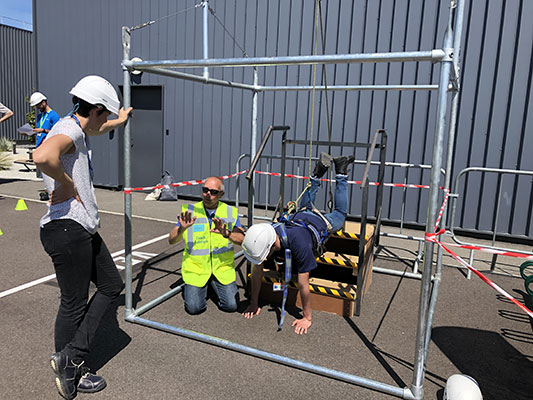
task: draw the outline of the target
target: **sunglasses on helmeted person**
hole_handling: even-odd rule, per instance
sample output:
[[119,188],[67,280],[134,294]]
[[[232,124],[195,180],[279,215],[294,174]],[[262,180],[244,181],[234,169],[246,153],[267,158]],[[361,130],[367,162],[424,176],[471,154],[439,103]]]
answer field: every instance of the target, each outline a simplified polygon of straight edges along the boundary
[[202,187],[202,192],[205,194],[209,193],[213,196],[216,196],[222,192],[221,190],[211,189],[210,189],[206,187]]

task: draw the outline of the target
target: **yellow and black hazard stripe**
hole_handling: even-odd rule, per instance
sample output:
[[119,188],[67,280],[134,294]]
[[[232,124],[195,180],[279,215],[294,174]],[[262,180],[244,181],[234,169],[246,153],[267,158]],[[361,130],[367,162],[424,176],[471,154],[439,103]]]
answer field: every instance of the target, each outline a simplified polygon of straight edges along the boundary
[[[350,300],[354,300],[355,296],[348,291],[326,287],[310,283],[310,291],[321,294],[326,295],[343,298]],[[273,277],[263,275],[262,279],[264,283],[273,284],[279,282],[279,280]],[[293,288],[298,289],[298,285],[297,282],[290,280],[288,286]]]
[[326,287],[313,284],[310,284],[310,287],[311,291],[318,293],[336,297],[347,298],[345,299],[353,300],[354,296],[349,292],[341,290]]
[[347,267],[355,268],[357,267],[357,263],[353,262],[352,261],[338,258],[334,258],[322,256],[318,257],[316,257],[316,261],[319,262],[333,265],[337,265]]
[[[336,236],[341,238],[354,239],[359,240],[361,235],[353,233],[339,230],[339,231],[333,233],[332,236]],[[368,235],[365,235],[365,240],[368,240]]]

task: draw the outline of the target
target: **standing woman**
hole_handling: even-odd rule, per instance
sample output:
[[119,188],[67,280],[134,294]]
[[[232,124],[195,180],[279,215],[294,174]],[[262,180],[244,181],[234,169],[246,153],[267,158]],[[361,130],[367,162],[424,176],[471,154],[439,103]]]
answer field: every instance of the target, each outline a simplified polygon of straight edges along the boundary
[[[83,365],[98,327],[108,307],[119,295],[123,287],[122,279],[104,242],[97,231],[100,222],[93,184],[93,169],[91,164],[89,136],[101,134],[125,123],[132,109],[120,109],[117,93],[111,84],[101,77],[92,75],[82,78],[72,89],[74,107],[72,115],[63,118],[53,127],[42,144],[34,152],[34,161],[44,174],[44,180],[50,199],[47,212],[40,221],[40,234],[43,247],[52,259],[61,293],[61,300],[55,324],[55,351],[50,360],[56,377],[55,382],[60,395],[66,399],[74,399],[78,392],[95,392],[104,388],[107,382],[101,377],[93,374]],[[96,291],[89,302],[89,288],[91,280],[96,286]],[[106,120],[111,113],[118,115],[118,119]]]

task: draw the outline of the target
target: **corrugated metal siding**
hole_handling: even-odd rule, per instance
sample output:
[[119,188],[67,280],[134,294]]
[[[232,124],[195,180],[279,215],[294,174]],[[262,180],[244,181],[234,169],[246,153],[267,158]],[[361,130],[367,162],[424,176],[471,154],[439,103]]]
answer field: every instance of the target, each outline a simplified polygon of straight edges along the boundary
[[12,140],[23,140],[26,138],[16,132],[16,129],[25,123],[26,114],[31,109],[25,98],[30,96],[35,86],[33,74],[34,72],[34,56],[33,33],[28,31],[0,24],[0,101],[14,112],[14,116],[8,120],[0,124],[0,137],[6,137]]
[[[531,105],[532,93],[533,26],[528,20],[533,12],[532,1],[508,1],[474,2],[467,7],[465,18],[467,22],[465,50],[458,128],[459,135],[456,143],[454,169],[454,175],[466,166],[479,166],[510,169],[533,170],[533,159],[529,154],[533,147],[532,136],[533,126]],[[516,235],[531,236],[532,183],[530,178],[509,179],[499,182],[493,175],[476,173],[463,183],[461,190],[465,195],[459,205],[458,226],[478,230],[489,230],[495,212],[494,203],[500,184],[503,197],[500,207],[498,222],[498,230]]]
[[[525,0],[467,2],[463,46],[462,90],[453,174],[468,166],[532,169],[531,147],[531,105],[532,27],[525,19],[533,10],[532,2]],[[145,60],[202,58],[202,9],[172,15],[195,5],[195,1],[141,0],[104,1],[60,0],[47,5],[37,2],[36,32],[39,36],[39,87],[54,96],[53,103],[65,113],[70,107],[67,92],[76,80],[89,73],[103,74],[117,86],[122,83],[120,28],[170,16],[153,25],[133,32],[131,54]],[[231,173],[239,154],[250,152],[252,94],[241,90],[218,87],[144,74],[142,85],[162,85],[164,89],[164,127],[170,131],[164,138],[164,168],[172,172],[177,181]],[[419,50],[428,50],[441,47],[448,16],[449,1],[397,0],[354,1],[322,0],[325,54]],[[337,92],[328,94],[332,141],[368,142],[375,129],[385,128],[389,135],[388,161],[430,164],[435,127],[436,93],[431,92]],[[250,56],[313,54],[315,2],[302,0],[284,1],[211,0],[210,4],[219,19]],[[326,68],[327,84],[438,84],[440,66],[424,63],[331,65]],[[312,94],[304,92],[259,94],[258,129],[262,135],[271,124],[291,126],[290,138],[310,139]],[[518,235],[531,235],[531,180],[518,179],[504,185],[505,204],[500,211],[500,231]],[[461,201],[460,227],[485,230],[495,209],[492,199],[497,184],[487,177],[482,188],[482,181],[469,178],[465,197]],[[260,85],[312,85],[313,67],[259,68]],[[243,52],[210,14],[209,21],[210,57],[240,57]],[[405,221],[418,224],[425,223],[428,191],[408,189]],[[325,93],[315,95],[313,140],[328,140]],[[384,219],[399,220],[402,190],[386,188],[384,192]],[[211,77],[252,83],[252,70],[241,68],[210,69]],[[259,202],[274,203],[279,191],[278,179],[271,179],[273,186],[267,194],[268,177],[260,176],[257,180]],[[408,182],[428,184],[429,172],[409,171]],[[403,182],[404,172],[400,167],[386,172],[386,182]],[[351,213],[358,214],[360,207],[359,188],[351,189]],[[289,198],[296,198],[302,187],[302,182],[294,182],[286,192]],[[308,164],[293,162],[288,167],[295,172],[307,174]],[[300,146],[289,149],[289,154],[307,156],[309,147]],[[275,139],[266,151],[279,155],[282,143]],[[233,195],[236,181],[227,182],[227,194]],[[317,84],[324,84],[321,66],[317,70]],[[313,146],[313,156],[327,149]],[[353,178],[360,178],[363,169],[358,167]],[[357,151],[357,159],[365,159],[365,152]],[[196,187],[182,193],[199,194]],[[279,162],[274,161],[271,168],[279,171]],[[335,156],[342,150],[332,149]],[[265,170],[266,162],[258,167]]]

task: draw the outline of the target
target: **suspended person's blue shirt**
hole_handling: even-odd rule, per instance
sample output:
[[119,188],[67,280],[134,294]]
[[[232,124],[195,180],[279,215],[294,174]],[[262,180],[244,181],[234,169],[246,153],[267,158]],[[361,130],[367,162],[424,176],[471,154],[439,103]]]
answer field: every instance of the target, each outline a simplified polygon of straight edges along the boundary
[[[45,113],[40,113],[36,119],[36,128],[44,129],[49,131],[60,119],[59,115],[53,110],[51,110]],[[36,149],[40,145],[45,138],[47,134],[46,132],[36,133],[36,144],[35,142]]]

